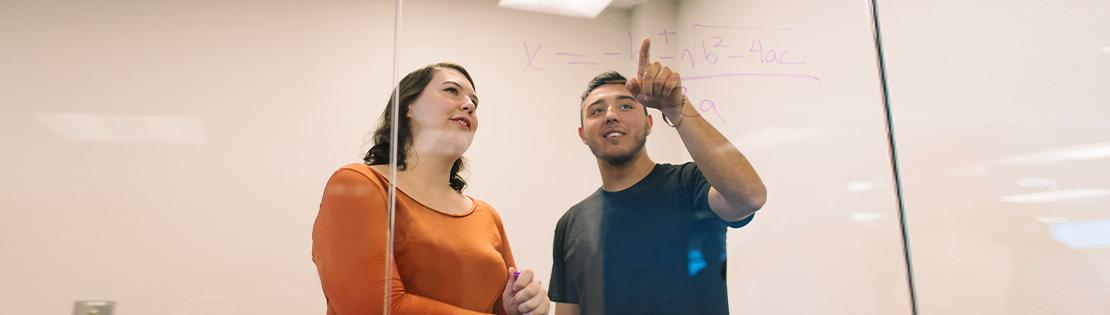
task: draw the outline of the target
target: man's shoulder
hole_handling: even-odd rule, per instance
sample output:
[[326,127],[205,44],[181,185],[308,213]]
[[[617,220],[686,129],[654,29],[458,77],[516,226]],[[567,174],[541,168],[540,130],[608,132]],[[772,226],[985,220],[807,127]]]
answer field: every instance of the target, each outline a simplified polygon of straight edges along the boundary
[[580,216],[584,213],[593,211],[598,208],[598,203],[600,196],[600,190],[595,191],[569,208],[560,219],[560,223],[573,219],[575,217]]
[[684,185],[696,181],[699,177],[704,178],[697,166],[694,162],[686,162],[679,164],[661,163],[657,165],[653,176],[655,185]]
[[677,164],[665,163],[657,163],[657,171],[662,174],[669,175],[673,175],[690,172],[697,170],[697,166],[693,161],[686,162]]

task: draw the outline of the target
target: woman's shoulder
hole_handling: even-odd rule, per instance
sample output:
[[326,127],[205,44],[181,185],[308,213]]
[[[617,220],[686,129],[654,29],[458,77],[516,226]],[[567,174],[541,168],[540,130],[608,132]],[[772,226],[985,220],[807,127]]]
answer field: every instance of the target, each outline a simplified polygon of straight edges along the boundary
[[477,209],[481,209],[486,210],[492,212],[496,214],[496,210],[487,202],[483,200],[473,196],[469,195],[464,195],[468,198],[474,203],[474,207]]
[[471,199],[474,204],[474,213],[483,213],[492,218],[493,221],[500,225],[502,220],[500,215],[498,211],[489,203],[483,200],[473,196],[467,195]]
[[334,171],[328,183],[329,187],[340,185],[345,186],[355,185],[358,186],[372,186],[380,188],[386,185],[385,179],[380,175],[378,171],[363,163],[354,162],[340,167]]

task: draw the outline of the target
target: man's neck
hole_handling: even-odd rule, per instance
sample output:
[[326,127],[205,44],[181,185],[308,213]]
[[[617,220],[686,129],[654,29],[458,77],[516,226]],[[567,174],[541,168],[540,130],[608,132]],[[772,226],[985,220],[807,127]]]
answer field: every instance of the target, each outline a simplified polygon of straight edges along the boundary
[[651,173],[656,164],[648,156],[645,150],[636,155],[631,161],[621,165],[613,165],[603,160],[598,159],[598,164],[602,179],[602,189],[611,192],[615,192],[624,190],[634,185]]

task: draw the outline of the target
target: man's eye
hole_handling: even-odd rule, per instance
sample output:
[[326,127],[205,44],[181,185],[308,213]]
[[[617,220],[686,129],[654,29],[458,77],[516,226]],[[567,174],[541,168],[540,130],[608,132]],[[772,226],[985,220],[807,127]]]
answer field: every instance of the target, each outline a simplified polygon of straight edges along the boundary
[[621,108],[625,110],[631,110],[633,107],[629,104],[624,104],[620,106],[622,107]]

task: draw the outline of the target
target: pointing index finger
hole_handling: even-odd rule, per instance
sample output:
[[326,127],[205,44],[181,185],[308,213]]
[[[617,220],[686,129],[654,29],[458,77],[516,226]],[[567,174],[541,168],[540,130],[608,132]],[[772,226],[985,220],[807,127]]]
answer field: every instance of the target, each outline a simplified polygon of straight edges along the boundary
[[649,67],[650,65],[650,58],[649,54],[650,48],[650,37],[645,37],[641,45],[639,56],[638,78],[643,78],[643,76]]

